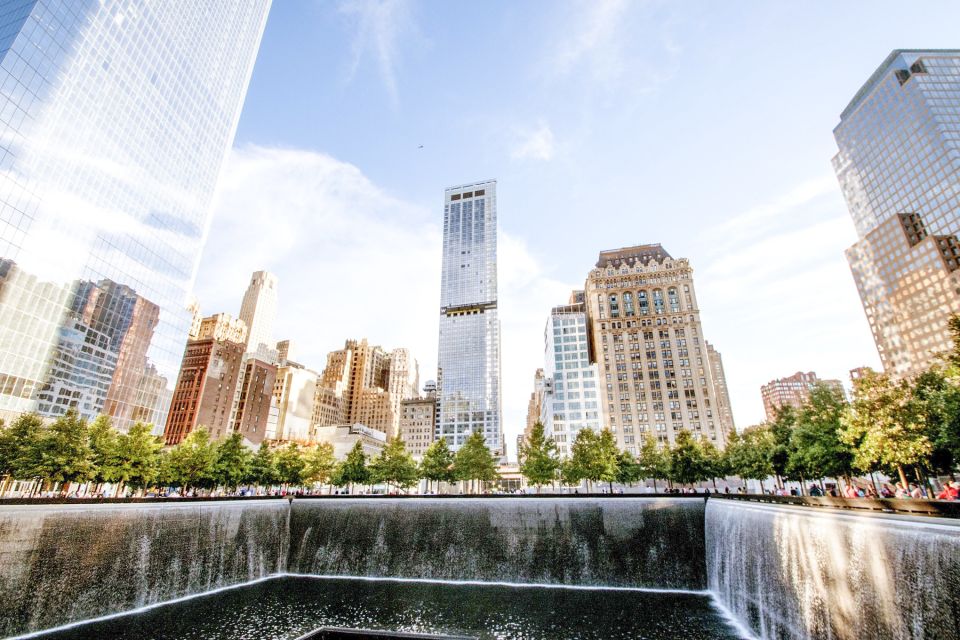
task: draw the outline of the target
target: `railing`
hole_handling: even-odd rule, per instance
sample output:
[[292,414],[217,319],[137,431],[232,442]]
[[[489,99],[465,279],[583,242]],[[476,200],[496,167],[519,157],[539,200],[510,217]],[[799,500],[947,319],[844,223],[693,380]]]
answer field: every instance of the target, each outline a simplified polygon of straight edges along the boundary
[[894,499],[815,497],[727,494],[710,494],[710,498],[818,508],[827,508],[865,513],[874,513],[953,518],[960,518],[960,501],[917,500],[913,499]]

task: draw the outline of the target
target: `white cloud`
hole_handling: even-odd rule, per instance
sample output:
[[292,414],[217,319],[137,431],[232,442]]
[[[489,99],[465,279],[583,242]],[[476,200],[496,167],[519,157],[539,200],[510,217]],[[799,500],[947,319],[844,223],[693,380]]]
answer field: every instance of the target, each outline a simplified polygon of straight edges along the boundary
[[511,152],[511,157],[515,159],[549,160],[554,156],[555,150],[554,136],[550,127],[546,122],[541,120],[535,128],[517,130],[517,143]]
[[629,4],[624,0],[590,0],[579,3],[569,18],[568,24],[571,28],[563,39],[557,40],[557,47],[551,52],[550,63],[557,74],[563,75],[571,72],[581,64],[585,64],[595,76],[603,80],[614,80],[622,74],[624,67],[623,61],[624,33],[621,27]]
[[400,39],[415,29],[409,0],[345,0],[340,6],[342,12],[355,20],[355,31],[352,44],[352,58],[348,76],[352,78],[364,57],[370,55],[375,61],[392,104],[396,106],[400,100],[396,76],[400,57]]
[[[341,347],[345,339],[364,337],[387,348],[408,347],[420,363],[421,382],[435,378],[441,256],[440,211],[398,200],[372,183],[355,167],[318,152],[250,146],[232,151],[221,181],[211,231],[198,274],[196,292],[204,314],[226,311],[236,315],[251,271],[268,269],[279,277],[279,308],[275,339],[293,339],[298,359],[310,367],[322,371],[329,351]],[[542,330],[550,307],[565,302],[571,286],[552,280],[523,242],[501,232],[499,239],[499,274],[504,422],[508,445],[512,451],[516,435],[523,429],[533,373],[543,362]]]

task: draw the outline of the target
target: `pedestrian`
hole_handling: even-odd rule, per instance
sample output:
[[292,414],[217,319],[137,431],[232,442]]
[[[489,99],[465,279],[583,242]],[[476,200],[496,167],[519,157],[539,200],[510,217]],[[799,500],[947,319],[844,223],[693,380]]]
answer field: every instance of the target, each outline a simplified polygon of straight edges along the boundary
[[811,497],[823,497],[823,492],[820,487],[816,484],[811,484],[808,492]]
[[910,483],[910,497],[914,499],[922,499],[925,497],[920,487],[913,483]]

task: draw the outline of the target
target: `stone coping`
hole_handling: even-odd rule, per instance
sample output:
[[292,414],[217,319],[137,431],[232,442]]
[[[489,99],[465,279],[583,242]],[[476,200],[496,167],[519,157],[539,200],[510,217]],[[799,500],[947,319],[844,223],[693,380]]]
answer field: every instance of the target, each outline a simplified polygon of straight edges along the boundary
[[960,519],[960,501],[897,499],[851,498],[795,496],[780,496],[745,494],[710,494],[710,498],[813,508],[842,510],[857,513],[892,514]]

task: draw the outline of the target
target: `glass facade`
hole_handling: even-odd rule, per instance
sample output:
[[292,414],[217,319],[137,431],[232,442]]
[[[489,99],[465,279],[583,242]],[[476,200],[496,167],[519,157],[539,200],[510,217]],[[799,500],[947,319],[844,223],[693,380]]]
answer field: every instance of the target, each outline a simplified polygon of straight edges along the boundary
[[54,417],[73,407],[86,417],[108,412],[122,429],[139,420],[163,426],[191,320],[186,305],[209,220],[210,204],[225,155],[231,144],[270,4],[269,0],[195,2],[191,0],[30,0],[0,5],[0,414],[7,417],[28,410]]
[[436,437],[444,437],[455,451],[474,430],[483,433],[488,446],[499,455],[505,455],[501,418],[500,383],[500,325],[497,312],[497,236],[496,181],[489,181],[449,188],[445,192],[438,375],[439,420]]
[[956,235],[960,232],[960,50],[897,50],[892,52],[854,97],[843,113],[834,134],[839,150],[832,161],[860,240],[846,252],[885,371],[901,377],[917,373],[929,364],[937,352],[950,348],[945,321],[960,299],[960,289],[951,284],[958,260]]
[[547,380],[542,419],[546,434],[554,439],[559,455],[566,457],[571,454],[571,447],[579,431],[583,429],[591,429],[599,433],[602,427],[602,420],[597,391],[599,377],[597,363],[590,363],[589,342],[586,311],[583,304],[554,307],[545,329],[545,376]]

